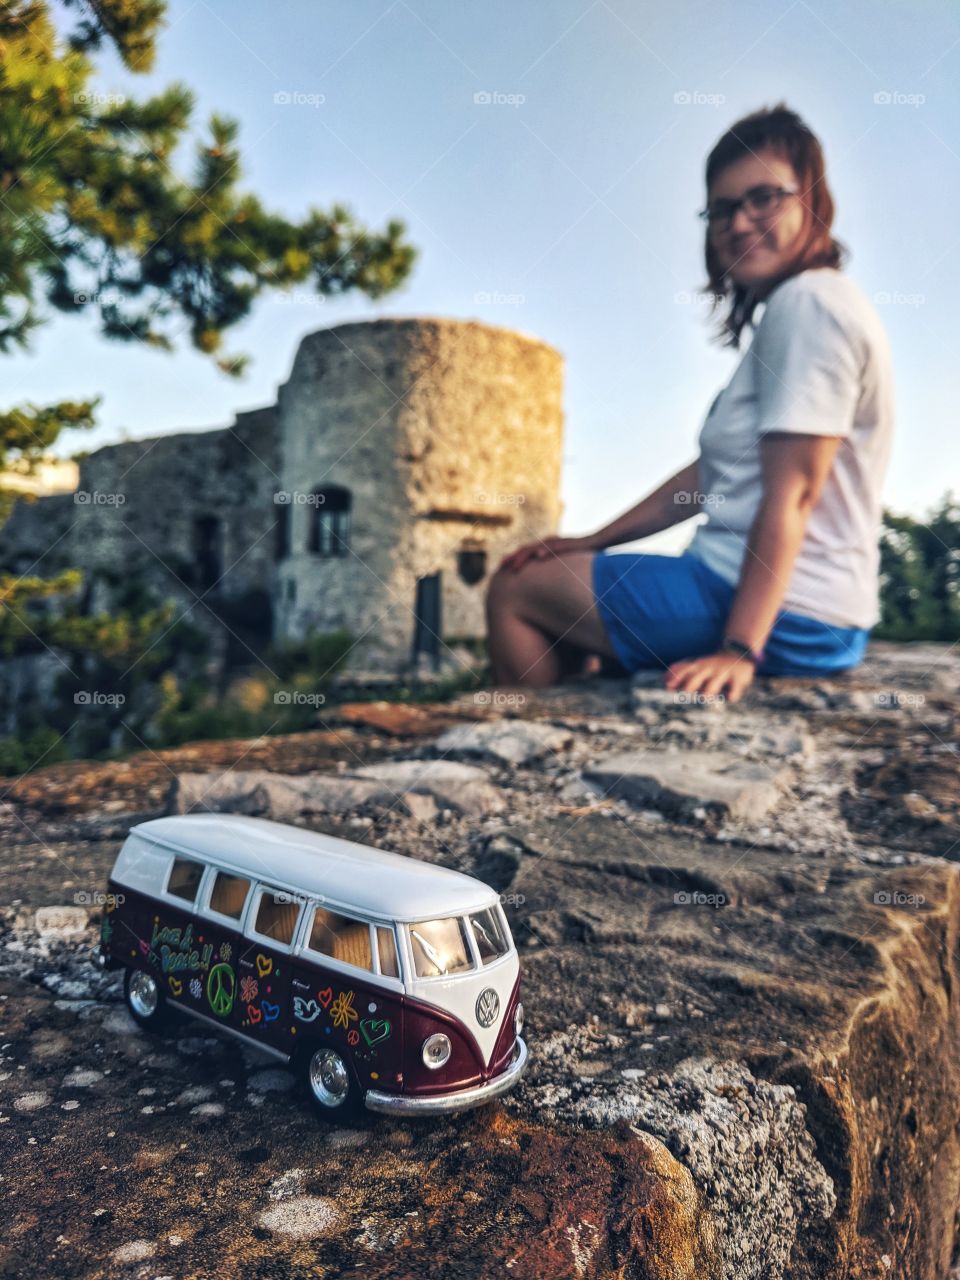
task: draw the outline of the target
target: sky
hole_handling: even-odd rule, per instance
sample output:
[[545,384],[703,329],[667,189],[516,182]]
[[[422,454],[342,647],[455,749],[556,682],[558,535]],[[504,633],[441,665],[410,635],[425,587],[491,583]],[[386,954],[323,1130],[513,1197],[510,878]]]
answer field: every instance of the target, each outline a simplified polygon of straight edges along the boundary
[[127,438],[228,425],[237,411],[273,403],[304,334],[339,323],[395,315],[444,315],[504,325],[548,341],[565,356],[564,534],[586,533],[608,522],[694,456],[700,421],[741,357],[713,342],[706,307],[689,297],[705,285],[701,222],[705,157],[719,136],[744,113],[782,101],[802,115],[823,143],[837,214],[834,232],[851,250],[848,270],[878,307],[892,344],[897,408],[895,444],[885,494],[888,507],[921,516],[960,475],[955,343],[960,247],[960,8],[951,0],[830,4],[803,0],[679,0],[676,5],[621,0],[352,0],[350,4],[294,0],[171,0],[153,72],[130,75],[109,52],[99,56],[95,89],[144,97],[178,80],[191,88],[197,100],[192,135],[172,163],[185,176],[213,111],[239,120],[244,187],[290,219],[342,201],[371,229],[400,217],[420,255],[410,282],[384,300],[262,296],[248,319],[227,333],[225,349],[254,357],[242,381],[229,379],[181,337],[172,356],[103,339],[92,316],[51,318],[25,354],[6,359],[4,406],[103,396],[95,431],[63,433],[59,455]]

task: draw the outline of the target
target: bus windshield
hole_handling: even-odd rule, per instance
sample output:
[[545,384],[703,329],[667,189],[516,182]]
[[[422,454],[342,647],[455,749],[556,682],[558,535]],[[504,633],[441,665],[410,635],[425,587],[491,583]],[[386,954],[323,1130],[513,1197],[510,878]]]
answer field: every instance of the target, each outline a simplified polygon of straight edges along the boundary
[[469,970],[473,965],[464,922],[459,916],[407,925],[417,977],[429,977],[444,976]]

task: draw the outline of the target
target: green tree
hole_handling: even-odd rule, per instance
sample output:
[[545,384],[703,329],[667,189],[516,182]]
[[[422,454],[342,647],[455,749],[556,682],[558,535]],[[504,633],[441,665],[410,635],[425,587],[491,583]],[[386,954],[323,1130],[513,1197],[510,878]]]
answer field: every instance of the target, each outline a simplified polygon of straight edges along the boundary
[[[307,284],[322,297],[357,291],[376,299],[403,285],[412,268],[416,251],[406,242],[404,223],[391,219],[382,232],[366,229],[338,202],[328,212],[312,207],[299,222],[269,211],[254,194],[242,190],[237,122],[214,113],[189,177],[174,172],[170,158],[190,128],[195,99],[187,87],[176,83],[144,101],[94,92],[95,52],[110,43],[132,72],[149,71],[166,10],[163,0],[60,0],[71,30],[63,36],[54,27],[49,0],[5,0],[0,9],[0,355],[27,348],[32,334],[54,307],[69,314],[93,313],[105,338],[173,350],[173,332],[186,326],[191,342],[230,376],[242,373],[248,357],[222,353],[223,333],[247,316],[262,291]],[[113,626],[116,643],[153,643],[137,618],[83,620],[71,609],[79,577],[73,570],[49,580],[0,575],[0,650],[9,654],[56,642],[86,654]],[[19,406],[0,414],[0,471],[33,475],[64,427],[92,427],[98,401]],[[66,592],[66,613],[55,623],[48,610],[29,605]],[[14,500],[0,480],[0,524],[8,518]]]
[[881,623],[877,629],[877,636],[897,640],[954,641],[960,639],[960,505],[949,492],[923,521],[885,511],[881,543]]
[[192,178],[180,178],[169,160],[189,127],[195,99],[187,87],[176,83],[144,102],[96,93],[89,85],[95,68],[87,53],[109,38],[130,70],[149,70],[165,5],[132,0],[71,0],[67,7],[87,11],[79,29],[63,44],[54,30],[47,0],[8,0],[0,16],[0,352],[22,343],[40,321],[36,308],[39,295],[66,313],[97,312],[104,336],[121,341],[141,341],[169,350],[172,330],[188,320],[192,343],[232,374],[243,370],[244,356],[220,357],[223,331],[249,314],[254,299],[265,289],[309,283],[322,297],[358,290],[375,299],[399,287],[410,274],[416,251],[404,240],[404,223],[392,219],[381,233],[365,230],[340,203],[327,212],[311,208],[300,223],[268,211],[256,196],[238,189],[241,172],[236,121],[213,114],[207,140],[199,144]]

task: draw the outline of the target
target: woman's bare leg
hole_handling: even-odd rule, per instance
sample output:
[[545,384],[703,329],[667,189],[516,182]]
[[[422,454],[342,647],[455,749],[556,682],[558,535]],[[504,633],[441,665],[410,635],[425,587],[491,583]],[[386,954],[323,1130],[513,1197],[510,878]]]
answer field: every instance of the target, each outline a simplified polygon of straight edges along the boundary
[[576,646],[585,652],[616,657],[596,607],[591,582],[592,552],[575,552],[543,560],[530,560],[519,570],[498,570],[490,580],[487,597],[488,644],[492,678],[495,684],[541,687],[558,682],[564,666],[559,640]]

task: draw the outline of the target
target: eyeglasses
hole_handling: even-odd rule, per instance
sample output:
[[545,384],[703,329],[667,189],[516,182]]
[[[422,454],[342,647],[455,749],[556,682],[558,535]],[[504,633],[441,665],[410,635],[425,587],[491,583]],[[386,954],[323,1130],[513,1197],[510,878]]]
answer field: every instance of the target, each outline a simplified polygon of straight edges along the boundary
[[738,209],[742,208],[749,218],[754,222],[771,216],[778,210],[786,197],[798,194],[796,188],[779,186],[761,185],[748,190],[740,199],[719,199],[698,212],[698,216],[707,223],[710,230],[725,230],[729,228]]

